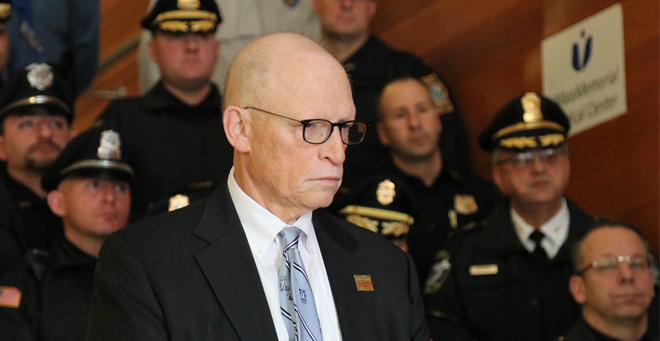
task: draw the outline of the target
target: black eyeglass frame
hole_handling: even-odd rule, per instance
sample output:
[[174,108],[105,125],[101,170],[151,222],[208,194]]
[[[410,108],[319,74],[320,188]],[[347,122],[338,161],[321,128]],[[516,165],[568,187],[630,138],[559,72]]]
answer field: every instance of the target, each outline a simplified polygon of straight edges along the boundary
[[[339,127],[340,137],[343,144],[350,145],[356,145],[363,142],[365,136],[367,132],[370,125],[369,123],[357,120],[334,123],[324,119],[319,119],[299,120],[275,113],[251,106],[243,107],[244,110],[251,109],[286,119],[300,123],[303,127],[303,140],[310,144],[323,144],[329,139],[333,132],[335,127]],[[331,125],[330,131],[322,142],[312,142],[308,141],[305,133],[308,125],[315,121],[321,121],[326,122]],[[349,143],[344,140],[342,133],[342,127],[348,124],[354,124],[356,123],[360,123],[365,125],[364,132],[359,142],[353,143]]]

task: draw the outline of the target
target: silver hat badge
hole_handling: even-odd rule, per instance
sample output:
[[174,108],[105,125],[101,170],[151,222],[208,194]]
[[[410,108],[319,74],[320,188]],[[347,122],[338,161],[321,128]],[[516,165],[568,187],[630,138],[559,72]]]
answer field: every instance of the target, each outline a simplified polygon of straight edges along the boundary
[[101,133],[100,145],[97,151],[97,156],[101,159],[108,159],[117,160],[121,159],[121,152],[120,147],[121,143],[119,134],[112,130],[106,130]]
[[51,67],[47,64],[40,64],[34,63],[27,66],[26,69],[30,71],[27,73],[27,77],[28,81],[32,87],[42,91],[52,86],[54,76]]

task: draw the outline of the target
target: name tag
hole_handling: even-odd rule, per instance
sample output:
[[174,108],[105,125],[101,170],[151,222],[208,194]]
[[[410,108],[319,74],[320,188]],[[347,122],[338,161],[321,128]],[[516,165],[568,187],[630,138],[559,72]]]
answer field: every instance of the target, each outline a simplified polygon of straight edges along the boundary
[[488,264],[486,265],[474,265],[470,266],[469,271],[470,275],[474,276],[489,275],[493,275],[498,273],[498,265],[496,264]]

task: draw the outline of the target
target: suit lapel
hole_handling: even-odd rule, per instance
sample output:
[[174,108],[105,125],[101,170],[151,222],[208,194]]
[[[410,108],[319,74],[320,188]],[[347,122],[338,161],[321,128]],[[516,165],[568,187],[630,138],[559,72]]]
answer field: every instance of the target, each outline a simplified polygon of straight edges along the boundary
[[[355,256],[359,243],[353,238],[338,224],[332,220],[329,216],[317,211],[314,215],[314,225],[319,245],[324,261],[337,313],[343,341],[372,339],[376,335],[374,322],[375,316],[374,292],[366,291],[358,291],[354,275],[372,275],[372,267]],[[372,279],[377,291],[377,279]]]
[[241,339],[246,340],[277,340],[277,336],[271,315],[258,272],[251,253],[247,239],[230,197],[227,187],[223,184],[208,198],[204,212],[194,233],[211,244],[194,256],[222,307]]

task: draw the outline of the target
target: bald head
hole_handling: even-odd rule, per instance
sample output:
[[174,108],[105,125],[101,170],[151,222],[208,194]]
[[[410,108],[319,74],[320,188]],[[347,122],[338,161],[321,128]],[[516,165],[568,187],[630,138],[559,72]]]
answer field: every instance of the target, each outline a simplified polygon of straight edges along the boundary
[[[338,123],[353,121],[355,117],[355,107],[353,103],[349,80],[343,67],[328,53],[318,45],[305,37],[291,33],[280,33],[263,37],[246,46],[236,57],[227,76],[223,122],[228,141],[235,147],[234,168],[236,182],[247,195],[285,222],[291,224],[301,215],[317,208],[329,205],[342,180],[346,146],[333,125],[325,142],[313,144],[305,141],[304,130],[310,127],[300,121],[320,120]],[[312,134],[317,133],[319,125],[311,125]]]
[[309,85],[313,86],[315,82],[327,82],[331,81],[338,85],[342,83],[349,84],[346,74],[342,66],[328,53],[316,43],[303,36],[293,33],[279,33],[262,37],[247,45],[237,56],[230,67],[225,86],[225,105],[248,106],[263,106],[265,102],[269,102],[283,95],[289,98],[304,95]]

